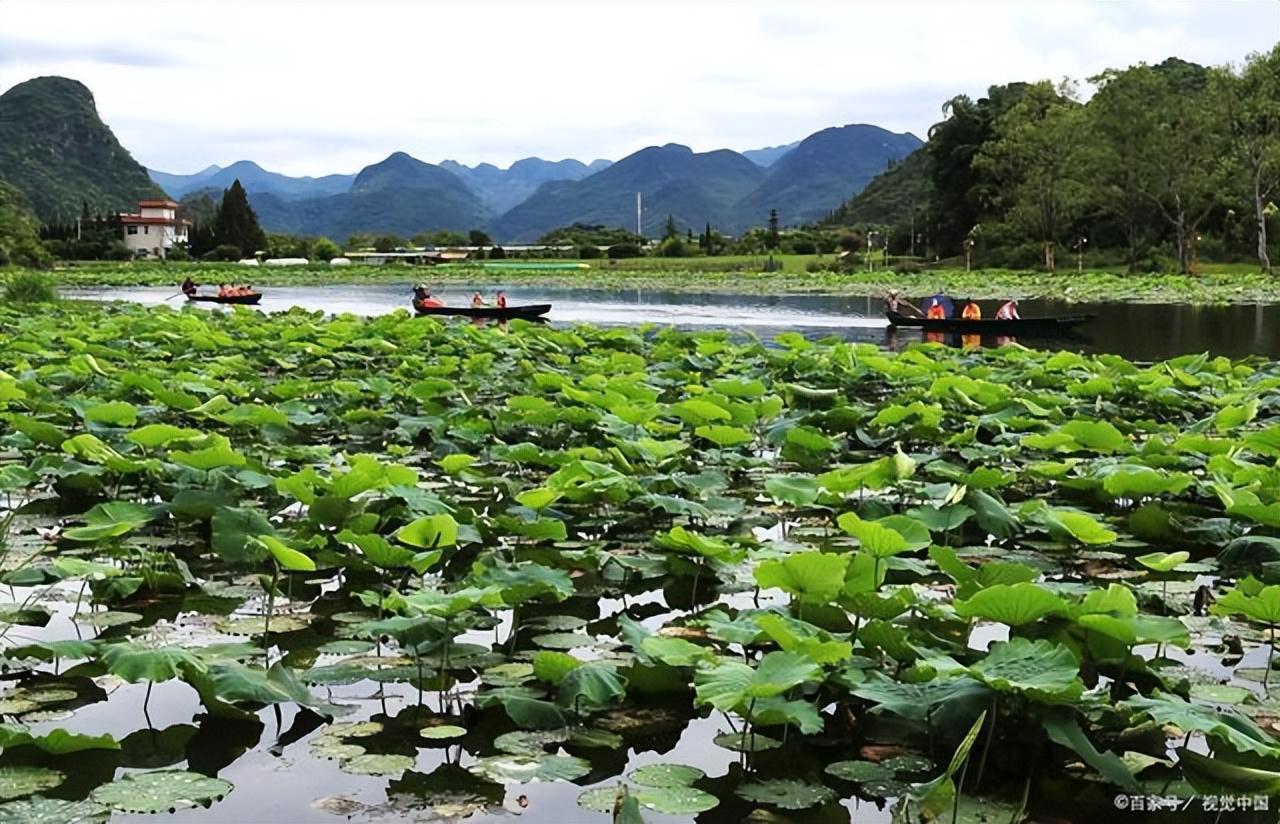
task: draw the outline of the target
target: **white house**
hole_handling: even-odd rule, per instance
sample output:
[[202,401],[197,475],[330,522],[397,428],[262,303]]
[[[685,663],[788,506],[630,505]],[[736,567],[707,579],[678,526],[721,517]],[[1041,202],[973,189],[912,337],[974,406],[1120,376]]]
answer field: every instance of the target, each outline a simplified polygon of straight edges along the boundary
[[176,212],[180,204],[167,199],[139,200],[139,212],[135,214],[121,213],[120,217],[124,232],[123,239],[127,248],[135,255],[162,258],[166,256],[168,250],[178,243],[185,244],[188,240],[189,221],[177,219]]

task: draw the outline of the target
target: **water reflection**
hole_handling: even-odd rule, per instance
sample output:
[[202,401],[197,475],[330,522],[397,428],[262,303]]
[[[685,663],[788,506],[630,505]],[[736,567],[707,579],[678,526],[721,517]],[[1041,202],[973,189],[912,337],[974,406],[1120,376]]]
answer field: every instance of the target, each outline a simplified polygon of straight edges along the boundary
[[[660,290],[615,290],[513,285],[496,283],[455,284],[437,293],[447,305],[466,305],[472,292],[490,293],[504,287],[511,304],[553,303],[549,319],[554,324],[638,325],[648,323],[691,329],[719,328],[746,331],[768,338],[787,330],[811,337],[836,336],[846,340],[871,342],[892,348],[925,338],[921,330],[899,329],[888,339],[881,298],[816,295],[744,295],[676,292]],[[1113,353],[1135,360],[1155,360],[1199,351],[1236,358],[1252,355],[1280,358],[1280,305],[1200,306],[1120,303],[1073,303],[1030,299],[1019,304],[1024,316],[1091,313],[1096,317],[1080,329],[1080,338],[1021,338],[1017,341],[1027,346]],[[265,288],[261,310],[282,311],[298,306],[329,312],[376,315],[410,307],[408,284],[346,284],[327,286]],[[118,299],[156,305],[173,295],[168,286],[77,290],[68,295],[96,299]],[[996,301],[988,301],[983,314],[993,313]],[[1008,342],[995,339],[980,341],[987,346]]]

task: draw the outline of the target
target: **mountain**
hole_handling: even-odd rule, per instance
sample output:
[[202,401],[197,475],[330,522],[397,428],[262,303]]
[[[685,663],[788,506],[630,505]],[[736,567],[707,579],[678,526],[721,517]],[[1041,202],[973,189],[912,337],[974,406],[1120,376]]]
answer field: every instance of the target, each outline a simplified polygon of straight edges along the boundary
[[797,141],[790,144],[745,151],[740,154],[762,167],[769,167],[799,145],[801,141]]
[[504,170],[486,162],[471,168],[448,159],[439,165],[452,172],[463,180],[495,214],[505,212],[527,199],[543,183],[564,180],[579,180],[612,164],[607,160],[595,160],[589,166],[575,159],[552,161],[531,157],[517,161]]
[[872,180],[866,187],[835,209],[825,223],[832,225],[876,224],[897,226],[910,224],[913,209],[917,209],[921,217],[933,197],[933,185],[931,175],[931,159],[926,151],[919,149]]
[[341,242],[354,233],[390,233],[407,237],[420,232],[441,229],[464,231],[485,226],[493,215],[458,176],[441,167],[418,160],[402,152],[396,152],[381,162],[364,168],[355,177],[348,191],[323,197],[289,200],[270,192],[250,193],[250,202],[265,230],[310,235],[324,235]]
[[82,83],[62,77],[40,77],[18,84],[0,96],[0,178],[24,192],[36,215],[44,222],[71,218],[80,213],[84,201],[94,211],[106,213],[136,208],[137,200],[164,194],[98,116],[92,93]]
[[163,187],[172,197],[179,198],[190,192],[212,187],[225,190],[238,178],[248,193],[267,193],[275,195],[284,200],[293,200],[321,197],[343,193],[351,188],[356,175],[333,174],[320,177],[293,177],[266,170],[252,161],[242,160],[224,168],[214,165],[192,175],[172,174],[149,169],[150,177]]
[[729,220],[733,205],[760,185],[766,176],[764,170],[738,153],[727,150],[696,153],[686,146],[669,144],[645,148],[594,174],[577,181],[556,181],[543,184],[532,196],[498,218],[492,225],[491,235],[502,242],[532,242],[548,230],[577,223],[633,228],[636,216],[636,193],[641,192],[643,200],[643,234],[657,237],[670,214],[681,228],[701,229],[707,221],[720,226]]
[[799,225],[820,220],[852,194],[859,192],[891,163],[909,155],[924,143],[911,133],[897,134],[873,125],[854,124],[822,130],[806,138],[769,167],[764,182],[735,206],[731,230],[745,226],[763,224],[771,209],[777,209],[780,221],[785,225]]

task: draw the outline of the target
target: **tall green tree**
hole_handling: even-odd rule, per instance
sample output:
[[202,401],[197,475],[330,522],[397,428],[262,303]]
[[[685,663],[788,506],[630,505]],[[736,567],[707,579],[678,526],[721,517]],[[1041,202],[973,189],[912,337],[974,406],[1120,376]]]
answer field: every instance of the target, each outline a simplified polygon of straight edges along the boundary
[[771,209],[768,224],[766,239],[766,247],[771,250],[778,248],[780,244],[779,223],[778,213],[776,209]]
[[1151,195],[1156,188],[1154,169],[1147,159],[1152,135],[1157,127],[1154,100],[1170,91],[1149,66],[1141,65],[1120,71],[1109,70],[1089,80],[1100,89],[1087,106],[1087,132],[1092,138],[1087,149],[1085,162],[1091,190],[1091,200],[1101,214],[1117,221],[1125,238],[1127,266],[1130,272],[1138,271],[1149,250],[1157,217]]
[[1251,203],[1256,224],[1257,256],[1262,269],[1269,274],[1273,269],[1268,251],[1267,210],[1271,197],[1280,190],[1280,44],[1269,52],[1251,55],[1239,75],[1226,68],[1214,73],[1212,90],[1226,106],[1232,149],[1242,175],[1238,176]]
[[246,192],[237,178],[224,193],[214,223],[213,230],[216,246],[233,246],[239,249],[242,255],[252,255],[267,248],[267,237],[259,224],[255,213],[249,204]]
[[974,168],[989,175],[999,188],[994,205],[1001,210],[1003,220],[1013,225],[1024,235],[1039,240],[1043,249],[1043,263],[1046,271],[1055,271],[1057,245],[1067,227],[1084,205],[1086,188],[1083,181],[1082,154],[1085,121],[1082,107],[1074,98],[1074,90],[1068,86],[1057,88],[1045,81],[1028,86],[1020,99],[995,121],[995,138],[984,145],[974,160]]
[[39,238],[39,225],[26,199],[18,189],[4,182],[0,182],[0,265],[15,264],[25,266],[41,266],[49,260],[49,254]]
[[678,238],[679,234],[677,226],[672,215],[669,214],[664,226],[663,237],[664,241]]

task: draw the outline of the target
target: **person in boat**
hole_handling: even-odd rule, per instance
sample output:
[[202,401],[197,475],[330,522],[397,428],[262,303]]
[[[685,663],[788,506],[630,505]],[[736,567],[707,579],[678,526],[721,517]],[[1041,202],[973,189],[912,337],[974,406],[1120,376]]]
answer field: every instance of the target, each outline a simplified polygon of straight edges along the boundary
[[199,284],[195,283],[191,277],[187,276],[183,281],[180,288],[183,294],[189,297],[195,295],[198,290]]
[[499,290],[496,294],[495,303],[498,309],[503,309],[507,308],[507,300],[504,291]]
[[217,292],[218,297],[226,297],[230,295],[230,289],[229,285],[225,283],[221,283],[219,286],[218,293]]
[[947,315],[944,307],[936,296],[931,298],[929,306],[926,313],[926,318],[938,320],[946,319]]
[[1018,301],[1015,298],[1002,305],[996,314],[996,319],[1001,320],[1016,320],[1021,318],[1018,312]]
[[471,300],[471,308],[485,308],[487,304],[479,291],[473,293]]
[[918,307],[901,297],[900,293],[896,290],[890,290],[884,299],[886,311],[896,314],[902,314],[902,306],[908,308],[917,316],[922,316],[924,315]]
[[939,292],[934,295],[930,300],[930,309],[935,303],[939,308],[940,314],[930,314],[926,313],[926,317],[933,319],[949,319],[953,317],[955,307],[953,301],[943,293]]
[[966,320],[980,320],[982,316],[980,307],[971,299],[966,299],[963,304],[963,308],[961,313],[961,317]]

